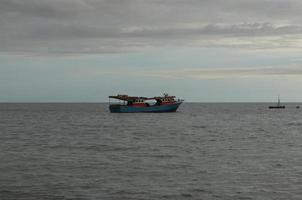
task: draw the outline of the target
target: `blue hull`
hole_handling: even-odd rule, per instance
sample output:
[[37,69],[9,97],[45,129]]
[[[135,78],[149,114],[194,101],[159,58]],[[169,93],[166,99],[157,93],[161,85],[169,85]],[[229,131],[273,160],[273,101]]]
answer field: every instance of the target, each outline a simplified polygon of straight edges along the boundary
[[182,102],[178,102],[174,104],[164,105],[156,105],[148,107],[139,107],[123,105],[110,105],[109,110],[110,108],[110,112],[115,113],[131,113],[148,112],[152,112],[156,113],[165,112],[176,112],[177,109]]

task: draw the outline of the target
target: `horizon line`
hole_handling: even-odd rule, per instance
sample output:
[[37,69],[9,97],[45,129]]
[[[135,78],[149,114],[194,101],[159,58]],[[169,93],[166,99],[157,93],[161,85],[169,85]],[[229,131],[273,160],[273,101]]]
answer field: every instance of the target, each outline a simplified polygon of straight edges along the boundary
[[[63,103],[77,104],[81,103],[86,104],[98,104],[96,103],[105,104],[109,104],[109,102],[99,101],[101,102],[93,101],[12,101],[10,102],[0,101],[0,104],[48,104],[61,104],[59,103],[65,104]],[[182,103],[277,103],[274,101],[185,101]],[[282,103],[302,103],[302,101],[282,101]]]

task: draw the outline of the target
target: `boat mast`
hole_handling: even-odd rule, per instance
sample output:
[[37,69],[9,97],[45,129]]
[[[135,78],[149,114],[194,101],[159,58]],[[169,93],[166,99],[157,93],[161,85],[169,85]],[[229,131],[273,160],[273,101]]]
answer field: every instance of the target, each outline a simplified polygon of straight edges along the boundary
[[278,107],[280,104],[280,95],[278,95]]

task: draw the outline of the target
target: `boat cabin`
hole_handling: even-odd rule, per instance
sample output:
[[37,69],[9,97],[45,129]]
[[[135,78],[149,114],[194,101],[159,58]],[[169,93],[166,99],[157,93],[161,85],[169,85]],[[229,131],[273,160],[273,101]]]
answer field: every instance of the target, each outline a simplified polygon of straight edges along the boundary
[[[170,104],[172,104],[176,103],[175,98],[175,96],[169,96],[169,95],[165,93],[164,96],[152,97],[153,98],[141,97],[131,96],[125,95],[109,96],[109,98],[117,99],[123,102],[122,104],[128,106],[142,107],[155,106]],[[151,102],[154,101],[156,102]]]
[[127,105],[130,106],[145,107],[146,105],[145,99],[139,98],[132,100],[127,102]]

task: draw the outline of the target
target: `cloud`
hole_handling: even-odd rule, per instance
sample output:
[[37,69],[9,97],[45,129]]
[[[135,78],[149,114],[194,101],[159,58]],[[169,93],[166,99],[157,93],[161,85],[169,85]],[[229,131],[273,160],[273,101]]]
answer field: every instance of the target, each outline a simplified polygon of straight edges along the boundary
[[298,0],[250,0],[244,1],[238,0],[151,0],[28,0],[0,0],[0,52],[68,53],[103,53],[137,51],[147,48],[166,46],[192,46],[196,45],[208,47],[265,48],[301,48],[302,26],[299,16],[302,11],[302,2]]
[[194,70],[190,70],[176,71],[175,73],[171,72],[167,73],[177,78],[182,78],[205,79],[210,79],[233,78],[237,78],[264,77],[268,77],[291,76],[301,76],[302,74],[302,66],[298,66],[294,65],[292,66],[278,67],[274,67],[242,68],[218,68]]
[[174,37],[194,36],[197,37],[204,36],[213,37],[217,36],[222,37],[227,37],[258,36],[291,35],[302,34],[302,26],[298,25],[276,25],[268,23],[243,23],[239,24],[209,24],[201,26],[189,27],[163,27],[159,28],[155,27],[131,27],[120,33],[120,37],[152,37],[165,37],[169,38]]
[[213,68],[209,67],[200,69],[191,69],[183,67],[185,69],[164,69],[160,70],[144,69],[132,69],[120,67],[111,69],[95,68],[88,70],[84,68],[78,68],[73,71],[73,75],[78,78],[81,77],[97,78],[110,75],[115,76],[119,75],[129,77],[152,77],[164,79],[182,79],[197,80],[220,79],[234,79],[257,78],[262,78],[285,77],[298,77],[302,76],[302,66],[298,65],[287,65],[289,66],[259,67],[241,67]]
[[16,15],[21,17],[24,16],[26,17],[31,16],[46,18],[53,18],[60,19],[65,18],[73,14],[75,15],[77,11],[81,11],[85,10],[89,6],[84,1],[80,0],[28,0],[24,1],[18,0],[0,0],[0,12],[3,17],[5,14],[12,15]]

